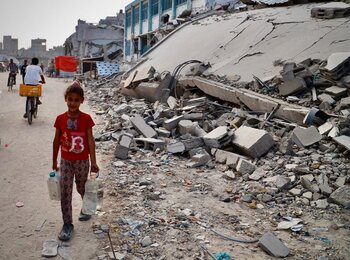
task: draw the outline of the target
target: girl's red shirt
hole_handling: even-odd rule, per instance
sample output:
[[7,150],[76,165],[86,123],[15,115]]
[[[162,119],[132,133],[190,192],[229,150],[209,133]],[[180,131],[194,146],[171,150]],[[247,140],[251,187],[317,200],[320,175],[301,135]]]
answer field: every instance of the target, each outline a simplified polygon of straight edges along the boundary
[[90,115],[80,112],[77,118],[70,118],[67,112],[57,116],[54,127],[60,130],[61,134],[60,136],[61,158],[67,160],[85,160],[89,158],[89,149],[87,135],[87,129],[91,128],[95,125]]

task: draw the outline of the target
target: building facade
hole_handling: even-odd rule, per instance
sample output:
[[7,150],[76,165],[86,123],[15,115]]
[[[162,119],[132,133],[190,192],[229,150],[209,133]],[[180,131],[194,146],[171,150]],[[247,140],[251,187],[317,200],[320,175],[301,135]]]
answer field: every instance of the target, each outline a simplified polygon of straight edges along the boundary
[[157,31],[171,21],[175,21],[177,17],[187,10],[189,10],[193,13],[199,13],[211,8],[215,2],[215,0],[135,0],[125,7],[125,18],[124,23],[125,27],[124,34],[124,59],[129,62],[134,60],[147,51],[154,44],[153,39]]
[[32,39],[31,42],[31,48],[29,48],[33,51],[45,52],[46,50],[46,41],[47,43],[46,39],[42,39],[36,38],[38,39]]
[[9,53],[9,54],[13,54],[17,52],[18,50],[18,39],[12,38],[12,36],[3,36],[3,51]]

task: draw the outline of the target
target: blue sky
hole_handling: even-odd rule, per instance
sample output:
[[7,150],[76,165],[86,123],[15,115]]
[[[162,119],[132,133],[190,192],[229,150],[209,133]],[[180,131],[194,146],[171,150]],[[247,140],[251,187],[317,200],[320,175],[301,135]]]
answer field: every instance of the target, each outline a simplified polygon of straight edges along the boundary
[[84,20],[87,22],[96,23],[100,20],[108,16],[114,16],[128,4],[133,0],[60,0],[56,1],[48,0],[1,0],[0,29],[0,41],[2,43],[4,35],[10,35],[14,38],[17,38],[19,42],[19,48],[29,48],[31,43],[31,39],[41,38],[47,40],[47,48],[51,48],[54,46],[62,45],[66,39],[74,32],[78,19]]

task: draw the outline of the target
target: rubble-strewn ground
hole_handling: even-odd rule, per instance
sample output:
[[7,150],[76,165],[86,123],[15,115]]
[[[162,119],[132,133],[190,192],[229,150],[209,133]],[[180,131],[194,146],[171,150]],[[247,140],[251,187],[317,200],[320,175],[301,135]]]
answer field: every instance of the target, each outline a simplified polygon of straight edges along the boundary
[[[107,252],[111,252],[107,237],[100,234],[98,224],[109,224],[111,228],[111,235],[115,251],[131,259],[210,259],[201,248],[202,243],[212,252],[227,252],[236,259],[272,259],[255,243],[246,243],[230,241],[215,233],[212,229],[226,236],[246,242],[260,239],[267,231],[275,234],[290,250],[289,259],[316,259],[323,256],[333,259],[349,259],[349,212],[341,206],[326,201],[328,196],[319,191],[311,193],[301,181],[306,178],[310,179],[312,184],[317,186],[326,185],[318,180],[319,176],[325,176],[332,191],[338,188],[336,182],[340,178],[349,183],[349,154],[341,147],[326,139],[305,149],[292,145],[293,155],[282,154],[279,143],[266,155],[253,161],[262,172],[259,180],[253,180],[250,174],[243,174],[231,168],[227,165],[215,162],[215,156],[204,167],[190,168],[186,166],[190,159],[187,152],[175,155],[160,150],[152,151],[134,147],[129,152],[129,158],[125,161],[114,158],[114,152],[118,138],[124,131],[139,136],[128,119],[136,114],[144,115],[151,114],[154,104],[148,104],[141,100],[132,99],[121,96],[115,82],[97,87],[90,83],[86,85],[90,104],[101,117],[103,123],[98,126],[97,143],[98,152],[104,155],[107,171],[105,175],[105,200],[103,209],[96,227],[97,236],[101,236],[102,247]],[[294,231],[277,229],[277,225],[289,218],[299,218],[302,225]],[[268,125],[266,128],[278,142],[285,131]],[[287,185],[282,185],[276,180],[277,176],[287,177]],[[205,119],[218,119],[221,113],[217,113],[213,118],[209,113]],[[180,135],[176,131],[172,138],[163,138],[167,142]],[[200,92],[192,93],[191,98],[197,97]],[[208,106],[207,110],[212,111],[213,107]]]

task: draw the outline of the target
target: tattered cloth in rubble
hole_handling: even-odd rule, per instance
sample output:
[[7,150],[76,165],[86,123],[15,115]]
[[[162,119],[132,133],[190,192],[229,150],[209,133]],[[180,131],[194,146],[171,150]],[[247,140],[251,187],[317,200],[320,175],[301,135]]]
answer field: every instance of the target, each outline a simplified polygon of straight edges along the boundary
[[111,75],[115,73],[119,72],[119,65],[118,63],[114,63],[106,62],[97,61],[96,63],[98,74],[101,76],[106,76]]

